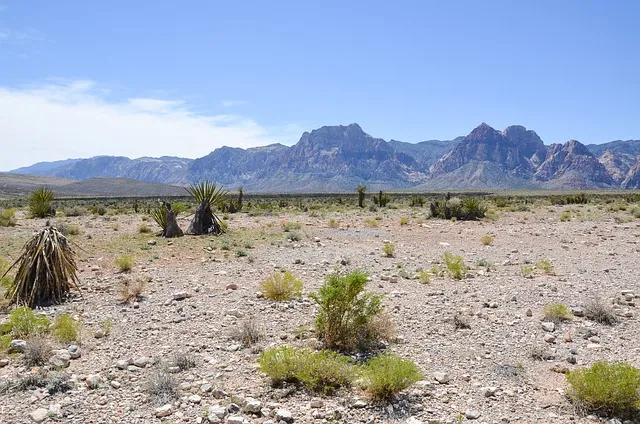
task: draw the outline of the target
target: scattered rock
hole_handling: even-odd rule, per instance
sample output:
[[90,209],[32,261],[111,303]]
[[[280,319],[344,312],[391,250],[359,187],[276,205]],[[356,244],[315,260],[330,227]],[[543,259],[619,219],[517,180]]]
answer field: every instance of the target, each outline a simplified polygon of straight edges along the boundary
[[88,375],[85,381],[86,386],[90,389],[97,389],[99,386],[102,380],[100,375],[98,374],[91,374],[93,375]]
[[49,362],[53,367],[58,368],[67,368],[70,364],[71,356],[67,349],[62,349],[60,350],[54,350],[52,356],[49,360]]
[[188,400],[189,402],[195,404],[200,404],[200,403],[202,399],[200,395],[195,394],[190,396],[189,395]]
[[465,413],[465,417],[470,420],[474,420],[480,418],[481,414],[479,411],[475,410],[467,410]]
[[247,398],[246,400],[245,411],[249,413],[256,414],[260,414],[261,412],[262,407],[262,403],[259,401],[253,398]]
[[81,357],[81,350],[79,346],[74,344],[69,346],[68,346],[67,350],[69,354],[71,359],[77,359]]
[[22,353],[26,350],[27,343],[25,340],[19,339],[15,339],[10,342],[9,349],[8,348],[9,353]]
[[496,395],[497,389],[496,387],[482,387],[480,390],[484,397],[492,397]]
[[190,295],[187,291],[182,290],[184,291],[178,291],[173,293],[172,298],[173,296],[173,299],[178,301],[183,300],[191,296]]
[[163,406],[155,409],[155,416],[159,418],[170,416],[173,412],[173,408],[171,404],[167,404]]
[[289,424],[294,422],[294,420],[293,416],[290,411],[289,411],[285,409],[278,409],[275,416],[276,421],[283,421]]
[[238,285],[234,283],[230,283],[232,284],[227,284],[225,287],[226,290],[236,290],[238,289]]
[[552,344],[556,342],[556,337],[550,334],[548,334],[544,336],[544,341],[548,343]]
[[46,409],[42,408],[38,408],[29,414],[29,418],[34,422],[38,423],[42,422],[47,418],[49,411]]
[[555,329],[555,324],[552,322],[548,322],[546,321],[541,323],[541,326],[543,330],[549,332],[553,332]]
[[451,379],[448,373],[444,372],[436,372],[433,374],[434,378],[438,383],[443,384],[449,383]]

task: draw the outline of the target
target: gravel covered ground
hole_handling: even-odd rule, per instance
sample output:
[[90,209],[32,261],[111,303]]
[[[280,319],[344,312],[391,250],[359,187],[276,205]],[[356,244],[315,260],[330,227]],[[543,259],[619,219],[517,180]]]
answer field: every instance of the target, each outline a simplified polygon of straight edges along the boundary
[[[50,395],[43,388],[0,395],[0,423],[39,421],[81,423],[191,422],[402,423],[500,422],[531,423],[599,422],[597,418],[578,413],[565,398],[565,372],[601,360],[623,360],[640,367],[640,327],[637,310],[639,300],[640,220],[614,219],[631,216],[626,212],[609,213],[592,205],[576,206],[572,220],[559,221],[565,206],[542,206],[526,212],[504,212],[494,221],[468,222],[425,219],[428,208],[293,214],[267,216],[231,215],[229,234],[219,238],[187,236],[170,241],[137,232],[144,219],[141,215],[62,217],[58,221],[76,225],[81,233],[70,237],[76,243],[83,298],[43,310],[48,316],[69,313],[82,322],[81,356],[64,368],[73,381],[71,391]],[[256,364],[261,349],[282,345],[317,347],[311,327],[317,309],[308,294],[318,289],[326,275],[336,270],[362,269],[370,274],[369,290],[385,294],[384,303],[396,322],[398,339],[385,349],[417,362],[425,377],[388,404],[374,403],[356,387],[325,398],[300,389],[272,388]],[[580,308],[597,297],[613,303],[620,322],[613,326],[598,324],[579,316],[568,322],[542,328],[543,307],[554,302]],[[193,369],[172,373],[181,390],[176,401],[157,403],[144,391],[150,377],[170,367],[177,352],[196,360]],[[284,268],[304,282],[304,298],[279,304],[256,296],[260,282]],[[44,220],[19,218],[17,227],[0,229],[0,256],[14,259],[31,232],[44,226]],[[430,283],[422,284],[415,276],[419,267],[429,271],[447,251],[462,256],[470,271],[464,280],[432,275]],[[255,347],[245,348],[231,337],[247,319],[256,319],[266,336]],[[31,372],[16,353],[0,361],[0,383]],[[147,280],[141,301],[125,304],[120,299],[119,288],[123,281]],[[545,257],[554,265],[551,275],[535,269],[529,279],[522,272]],[[119,273],[114,261],[126,253],[136,260],[131,273]],[[299,223],[300,241],[289,241],[282,225]],[[465,317],[471,328],[456,330],[453,319],[457,313]],[[114,323],[110,333],[103,338],[99,328],[106,319]],[[384,241],[395,245],[395,257],[383,256]],[[493,246],[479,242],[484,235],[494,236]],[[535,360],[532,355],[543,352],[547,360]],[[69,347],[51,341],[56,350]]]

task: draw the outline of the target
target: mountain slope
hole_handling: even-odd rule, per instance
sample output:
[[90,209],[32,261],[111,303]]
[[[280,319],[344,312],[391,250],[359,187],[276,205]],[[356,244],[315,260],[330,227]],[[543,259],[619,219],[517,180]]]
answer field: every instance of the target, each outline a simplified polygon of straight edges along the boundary
[[50,172],[54,170],[65,166],[70,165],[81,160],[82,159],[67,159],[63,160],[48,162],[39,162],[29,166],[25,167],[19,168],[9,171],[9,173],[18,174],[41,175],[46,175]]

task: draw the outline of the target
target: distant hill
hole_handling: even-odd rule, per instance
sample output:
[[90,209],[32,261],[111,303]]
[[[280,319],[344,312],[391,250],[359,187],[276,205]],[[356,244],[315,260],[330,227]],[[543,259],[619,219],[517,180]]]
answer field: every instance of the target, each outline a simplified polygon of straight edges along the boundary
[[[388,141],[369,135],[357,124],[322,127],[303,134],[298,142],[290,147],[279,144],[247,149],[223,147],[195,160],[176,157],[144,158],[131,159],[117,156],[97,156],[93,158],[43,163],[12,171],[82,181],[97,177],[126,178],[145,182],[180,185],[207,179],[219,182],[229,189],[242,186],[245,190],[257,192],[307,192],[352,191],[358,184],[365,184],[370,190],[415,189],[448,189],[531,188],[546,189],[635,188],[639,175],[640,140],[615,141],[587,147],[574,139],[562,144],[545,145],[536,132],[519,125],[510,126],[500,132],[484,122],[466,135],[450,141],[434,140],[412,143],[394,140]],[[100,191],[98,185],[78,187],[82,190]],[[71,184],[67,190],[75,190]]]

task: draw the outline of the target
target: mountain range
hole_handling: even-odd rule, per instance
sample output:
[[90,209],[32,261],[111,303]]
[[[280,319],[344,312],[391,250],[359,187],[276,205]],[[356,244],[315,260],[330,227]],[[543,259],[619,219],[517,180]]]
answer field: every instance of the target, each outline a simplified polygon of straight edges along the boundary
[[157,158],[144,157],[136,159],[116,156],[98,156],[86,159],[71,159],[55,162],[42,162],[9,172],[16,174],[28,174],[78,180],[84,180],[96,177],[125,178],[148,182],[181,185],[205,179],[213,180],[229,188],[242,186],[245,190],[259,192],[306,192],[351,191],[360,183],[372,189],[549,189],[640,189],[640,140],[614,141],[602,144],[584,145],[574,139],[562,144],[545,145],[537,133],[518,124],[499,131],[484,123],[465,136],[448,141],[434,140],[412,143],[371,137],[357,124],[323,127],[303,134],[298,142],[292,146],[277,144],[247,149],[220,147],[202,158],[192,159],[165,156]]

